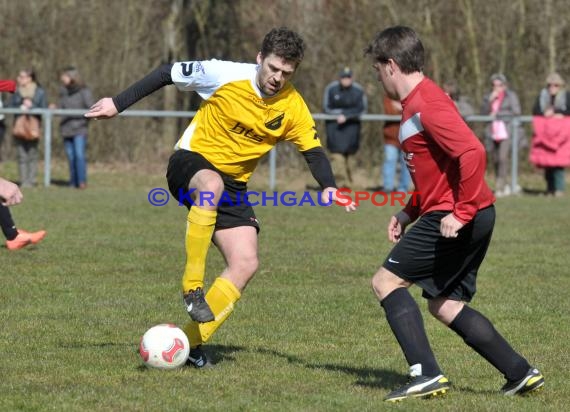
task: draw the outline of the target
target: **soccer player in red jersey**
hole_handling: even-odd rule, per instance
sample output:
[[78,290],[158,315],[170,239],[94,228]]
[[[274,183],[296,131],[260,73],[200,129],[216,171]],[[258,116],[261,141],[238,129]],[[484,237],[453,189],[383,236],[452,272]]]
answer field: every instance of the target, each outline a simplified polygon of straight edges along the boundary
[[[452,100],[431,80],[423,74],[424,48],[416,32],[408,27],[397,26],[388,28],[377,34],[364,52],[371,58],[379,80],[388,96],[401,102],[403,107],[399,138],[415,188],[419,195],[419,202],[410,203],[391,219],[388,226],[388,239],[396,244],[372,280],[373,289],[386,313],[386,317],[410,367],[410,382],[386,395],[385,401],[393,402],[412,397],[428,397],[446,393],[450,386],[435,358],[427,338],[420,309],[407,289],[414,283],[422,288],[431,314],[461,337],[472,348],[502,373],[507,381],[501,391],[506,395],[520,394],[535,390],[544,385],[543,375],[512,348],[484,315],[467,305],[475,294],[477,272],[489,246],[495,221],[494,196],[484,180],[486,157],[484,148],[458,112]],[[413,222],[413,227],[404,235],[405,228]]]

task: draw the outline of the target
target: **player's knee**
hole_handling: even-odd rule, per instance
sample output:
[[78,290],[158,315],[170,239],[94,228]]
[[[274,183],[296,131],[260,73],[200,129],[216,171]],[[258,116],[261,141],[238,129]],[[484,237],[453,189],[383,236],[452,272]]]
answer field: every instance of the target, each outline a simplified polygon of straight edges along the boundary
[[257,256],[251,256],[249,257],[241,257],[239,260],[231,262],[226,270],[226,277],[230,279],[235,286],[241,291],[243,291],[256,272],[259,264]]
[[257,256],[252,256],[247,259],[246,266],[246,270],[250,275],[250,277],[254,275],[258,269],[259,265],[259,260]]
[[442,306],[441,301],[440,301],[436,299],[430,299],[428,302],[428,309],[431,315],[435,317],[437,319],[441,321],[442,316],[442,312],[441,310]]
[[378,299],[382,300],[394,290],[398,288],[404,287],[408,287],[409,283],[398,277],[394,274],[386,269],[382,267],[376,273],[372,278],[371,282],[372,288]]
[[438,320],[446,325],[449,325],[461,310],[463,306],[463,302],[451,300],[444,298],[436,298],[428,300],[428,308],[430,313]]
[[199,171],[191,180],[189,185],[189,189],[195,188],[198,192],[211,193],[215,197],[219,197],[222,193],[224,189],[224,183],[221,177],[218,173],[211,170],[204,169]]
[[259,266],[259,262],[258,258],[256,254],[251,254],[251,255],[239,257],[241,258],[233,264],[232,271],[239,273],[243,276],[249,280],[255,273]]
[[382,285],[381,284],[381,278],[378,271],[372,278],[371,281],[371,286],[374,292],[378,295],[380,290],[381,290]]
[[214,178],[208,180],[203,183],[201,188],[200,189],[201,192],[208,193],[212,194],[212,197],[219,198],[222,193],[224,189],[224,184],[221,178]]

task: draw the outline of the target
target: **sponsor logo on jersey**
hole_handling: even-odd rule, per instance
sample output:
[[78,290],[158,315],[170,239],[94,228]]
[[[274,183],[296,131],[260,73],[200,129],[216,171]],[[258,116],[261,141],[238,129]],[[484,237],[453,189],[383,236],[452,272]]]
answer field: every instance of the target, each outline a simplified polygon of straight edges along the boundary
[[205,71],[204,68],[201,62],[183,62],[181,63],[182,69],[182,74],[187,77],[191,76],[194,72],[199,72],[201,71],[204,75]]
[[193,71],[194,62],[187,63],[183,62],[182,64],[181,62],[182,70],[182,74],[187,77],[191,75]]
[[234,126],[233,128],[229,129],[228,130],[233,133],[240,135],[242,135],[248,138],[258,142],[262,142],[264,137],[253,132],[253,128],[248,128],[240,123],[241,122],[237,122]]
[[[276,130],[280,128],[282,126],[282,122],[284,118],[285,114],[286,113],[280,112],[279,112],[276,117],[274,117],[270,120],[265,123],[265,125],[268,129],[272,130]],[[274,116],[275,112],[275,111],[271,110],[268,117],[273,116]]]

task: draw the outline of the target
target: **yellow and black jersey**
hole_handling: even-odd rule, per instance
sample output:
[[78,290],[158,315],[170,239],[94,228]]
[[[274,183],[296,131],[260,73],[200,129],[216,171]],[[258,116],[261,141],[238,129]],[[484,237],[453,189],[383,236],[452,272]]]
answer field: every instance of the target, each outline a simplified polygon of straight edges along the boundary
[[247,182],[261,157],[280,141],[290,141],[302,152],[321,146],[312,116],[302,97],[289,82],[276,96],[267,97],[262,94],[256,84],[257,65],[216,60],[173,63],[171,71],[171,80],[180,90],[196,92],[204,99],[196,115],[175,146],[176,150],[184,149],[200,153],[218,169],[238,181]]

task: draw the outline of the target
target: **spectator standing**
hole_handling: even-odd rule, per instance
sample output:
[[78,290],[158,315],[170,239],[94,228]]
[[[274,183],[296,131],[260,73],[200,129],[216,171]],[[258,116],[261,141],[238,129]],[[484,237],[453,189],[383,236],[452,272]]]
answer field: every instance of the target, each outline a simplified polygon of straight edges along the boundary
[[[26,110],[37,108],[47,108],[47,99],[45,91],[37,81],[35,72],[31,69],[24,69],[19,72],[17,79],[17,88],[10,100],[9,107],[17,107]],[[32,187],[36,185],[37,175],[37,169],[39,154],[39,140],[26,140],[15,138],[15,143],[17,148],[20,182],[21,187]],[[40,122],[42,116],[36,116]],[[23,115],[16,115],[16,118]]]
[[475,111],[468,98],[461,93],[458,84],[453,78],[443,83],[443,87],[442,87],[446,94],[448,94],[455,104],[460,113],[462,117],[470,116],[475,114]]
[[[507,174],[509,158],[509,153],[511,149],[511,137],[512,121],[507,117],[512,116],[517,116],[521,114],[521,107],[517,93],[512,90],[508,87],[506,75],[499,73],[495,73],[491,77],[492,90],[484,97],[481,111],[483,115],[491,115],[495,119],[486,127],[485,134],[485,138],[487,149],[492,158],[495,176],[495,195],[499,197],[511,195],[511,188],[507,183]],[[518,134],[522,142],[522,127]]]
[[[383,187],[383,191],[388,193],[393,191],[397,188],[398,192],[407,192],[409,188],[411,180],[410,174],[408,170],[404,156],[400,146],[399,133],[400,121],[386,121],[383,128],[384,144],[384,160],[382,168]],[[400,102],[385,95],[383,102],[384,109],[384,113],[388,115],[401,115],[402,111],[402,106]],[[396,188],[396,176],[399,165],[400,175],[399,183]]]
[[565,188],[565,169],[570,163],[570,132],[568,128],[568,119],[564,120],[565,116],[570,116],[570,92],[565,87],[565,80],[557,73],[550,73],[546,79],[546,85],[538,95],[533,108],[533,115],[540,117],[532,119],[535,132],[531,148],[530,157],[532,163],[539,167],[544,168],[544,174],[547,186],[547,194],[558,197],[563,195]]
[[[61,118],[60,131],[64,141],[64,146],[69,165],[70,177],[70,186],[81,189],[85,189],[87,181],[86,147],[87,143],[88,123],[89,119],[81,115],[74,115]],[[70,66],[62,70],[60,77],[61,84],[59,105],[61,109],[88,109],[92,106],[94,102],[91,90],[86,86],[81,77],[78,70],[74,67]]]
[[362,86],[354,81],[352,70],[348,67],[344,67],[339,74],[339,79],[328,84],[325,89],[323,97],[323,109],[325,113],[335,115],[336,119],[326,121],[327,147],[335,178],[339,187],[353,185],[354,155],[359,149],[361,130],[361,122],[359,117],[367,111],[367,99]]

